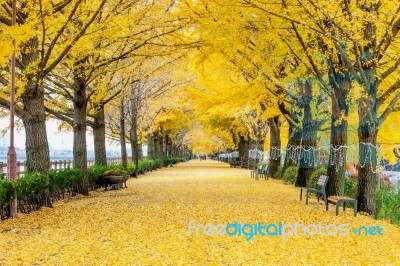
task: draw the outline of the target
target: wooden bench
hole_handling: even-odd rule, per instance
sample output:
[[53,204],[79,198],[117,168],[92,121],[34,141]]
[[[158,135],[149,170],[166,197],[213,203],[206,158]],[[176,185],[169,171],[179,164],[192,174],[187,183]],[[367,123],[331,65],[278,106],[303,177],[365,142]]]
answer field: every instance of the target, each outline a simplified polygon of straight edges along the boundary
[[230,164],[230,167],[234,167],[235,168],[241,166],[241,162],[239,161],[236,161],[228,163]]
[[[327,200],[328,200],[328,202],[336,205],[336,215],[338,215],[339,211],[339,207],[342,202],[343,204],[343,210],[345,210],[346,203],[352,203],[354,206],[354,216],[358,215],[357,214],[357,203],[358,203],[356,199],[348,198],[350,197],[338,196],[329,196]],[[328,211],[328,206],[327,209]]]
[[243,167],[245,163],[245,161],[241,160],[237,160],[229,163],[230,165],[230,167],[235,167],[233,168],[239,167]]

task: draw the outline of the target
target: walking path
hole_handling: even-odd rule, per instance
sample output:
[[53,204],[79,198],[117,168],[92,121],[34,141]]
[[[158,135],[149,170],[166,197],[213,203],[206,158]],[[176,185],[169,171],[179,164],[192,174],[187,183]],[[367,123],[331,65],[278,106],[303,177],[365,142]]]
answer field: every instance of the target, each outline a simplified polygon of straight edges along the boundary
[[[333,205],[327,213],[322,205],[312,199],[313,204],[307,205],[299,200],[299,190],[274,179],[256,181],[250,178],[249,170],[229,168],[227,164],[210,161],[194,160],[188,163],[181,163],[172,168],[165,168],[128,181],[128,188],[117,191],[94,191],[87,197],[80,196],[57,202],[52,209],[46,208],[21,217],[0,222],[0,265],[240,265],[395,265],[400,265],[400,228],[383,221],[378,221],[363,215],[354,216],[351,208],[335,216]],[[204,228],[199,227],[199,235],[195,235],[198,224],[230,224],[235,222],[242,224],[277,224],[278,232],[273,225],[268,228],[270,235],[279,232],[279,224],[327,225],[333,223],[332,230],[341,224],[350,224],[346,227],[350,230],[364,226],[381,226],[383,235],[367,236],[362,232],[360,236],[352,232],[347,236],[338,236],[345,231],[338,230],[337,236],[307,235],[299,228],[298,235],[286,236],[255,235],[251,240],[245,240],[251,236],[220,236],[216,234],[209,236],[204,233]],[[191,219],[192,229],[189,237],[188,226]],[[287,225],[285,233],[291,231]]]

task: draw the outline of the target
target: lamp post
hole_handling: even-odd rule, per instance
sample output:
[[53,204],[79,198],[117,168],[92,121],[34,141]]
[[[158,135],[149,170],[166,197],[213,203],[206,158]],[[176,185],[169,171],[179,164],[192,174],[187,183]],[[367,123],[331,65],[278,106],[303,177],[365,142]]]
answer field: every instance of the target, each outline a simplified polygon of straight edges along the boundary
[[[7,156],[7,173],[9,179],[15,181],[17,177],[17,168],[16,153],[14,145],[14,118],[15,86],[15,66],[16,42],[14,37],[12,42],[13,46],[13,51],[11,61],[11,77],[10,100],[10,143]],[[14,198],[10,206],[11,218],[18,218],[17,207],[17,200],[18,199]],[[16,0],[12,0],[12,26],[14,27],[16,24]]]

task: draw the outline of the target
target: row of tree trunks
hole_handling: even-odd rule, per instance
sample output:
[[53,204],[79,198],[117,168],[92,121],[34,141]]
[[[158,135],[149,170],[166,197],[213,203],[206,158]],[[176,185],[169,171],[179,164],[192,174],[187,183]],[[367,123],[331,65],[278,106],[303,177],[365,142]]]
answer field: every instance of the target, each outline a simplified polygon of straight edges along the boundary
[[161,167],[162,166],[164,166],[164,153],[163,149],[164,143],[164,138],[155,133],[154,135],[149,135],[147,136],[148,146],[148,157],[152,159],[156,159],[160,160]]

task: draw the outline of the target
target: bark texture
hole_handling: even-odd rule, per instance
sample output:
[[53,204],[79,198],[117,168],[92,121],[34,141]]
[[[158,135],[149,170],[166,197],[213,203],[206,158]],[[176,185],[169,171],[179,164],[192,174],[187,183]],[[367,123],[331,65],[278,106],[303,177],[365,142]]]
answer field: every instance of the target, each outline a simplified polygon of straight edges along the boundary
[[97,110],[97,112],[94,116],[94,126],[92,127],[93,131],[94,139],[95,164],[98,165],[106,165],[107,163],[106,152],[106,140],[105,121],[104,106],[100,106]]
[[281,145],[280,132],[280,125],[279,116],[277,116],[272,118],[268,119],[268,123],[270,130],[270,150],[269,155],[270,153],[268,172],[268,176],[273,177],[274,177],[281,163],[280,149]]
[[347,145],[347,125],[348,127],[347,117],[349,109],[346,99],[351,86],[349,74],[336,73],[330,76],[330,83],[333,89],[332,104],[331,129],[330,141],[331,145],[327,172],[329,177],[327,188],[327,195],[344,195],[344,194],[346,163],[346,148],[342,148]]
[[127,167],[127,156],[126,141],[125,122],[125,111],[124,100],[122,97],[120,107],[120,115],[119,119],[120,129],[120,137],[119,135],[120,141],[121,150],[122,164],[123,168],[126,169]]
[[86,87],[86,83],[85,79],[81,75],[83,70],[79,69],[74,73],[74,99],[73,101],[74,105],[73,134],[74,138],[73,145],[73,164],[75,168],[79,168],[83,173],[81,188],[81,192],[84,196],[89,194],[89,185],[87,173],[87,155],[86,132],[86,122],[87,106]]

